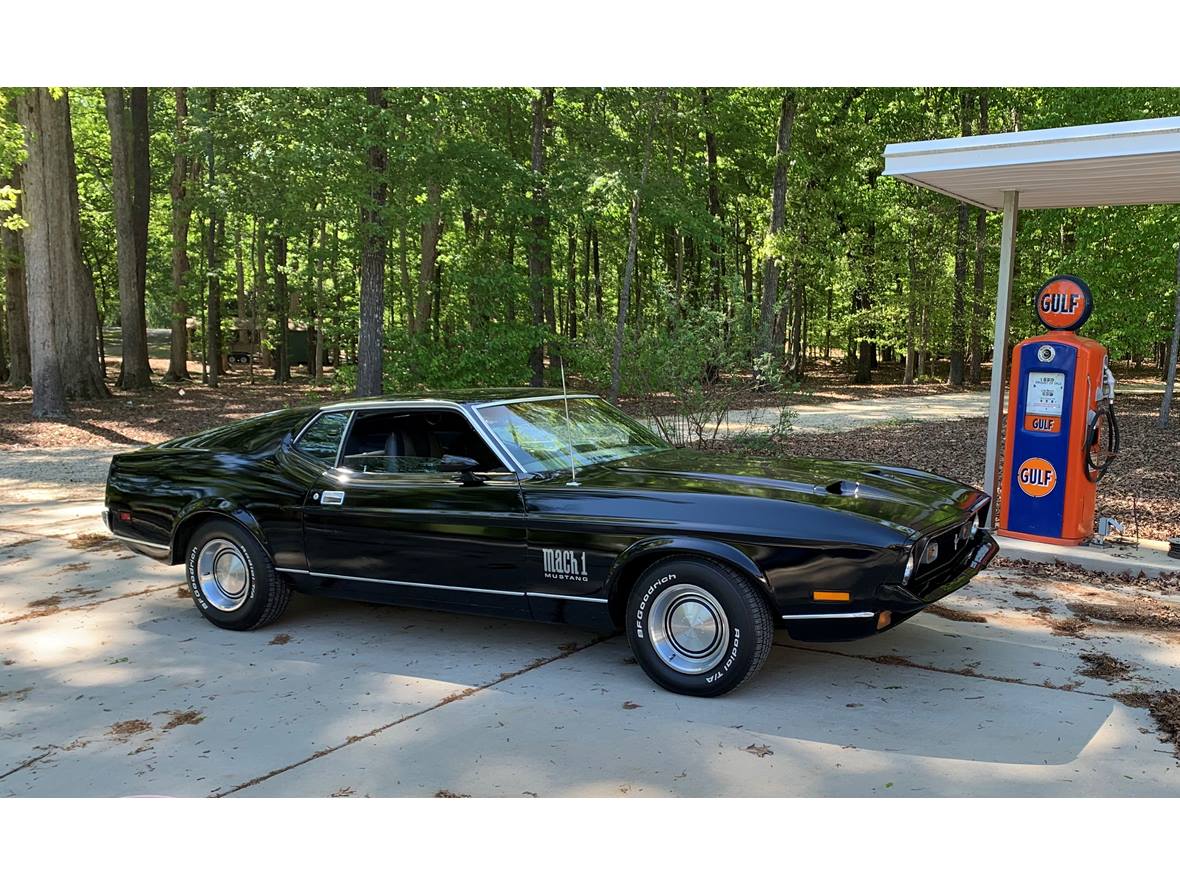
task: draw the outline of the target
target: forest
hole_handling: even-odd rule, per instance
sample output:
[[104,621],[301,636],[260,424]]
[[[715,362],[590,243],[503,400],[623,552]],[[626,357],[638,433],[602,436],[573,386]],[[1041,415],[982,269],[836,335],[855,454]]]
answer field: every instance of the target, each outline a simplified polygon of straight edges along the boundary
[[[66,415],[72,402],[171,383],[218,385],[230,371],[286,382],[295,371],[350,394],[460,386],[559,385],[563,368],[573,383],[617,397],[662,392],[680,396],[718,384],[748,383],[767,390],[803,384],[817,362],[834,363],[857,385],[895,371],[905,384],[978,385],[991,345],[1000,218],[882,176],[884,146],[891,142],[1180,114],[1180,89],[921,88],[51,88],[0,88],[0,219],[4,266],[0,381],[31,388],[34,416]],[[1054,273],[1071,272],[1089,281],[1099,305],[1086,331],[1135,367],[1165,365],[1174,312],[1180,208],[1147,206],[1025,212],[1018,233],[1013,338],[1032,334],[1031,297],[1041,281]],[[169,370],[153,373],[148,357],[148,328],[170,328]],[[118,372],[107,374],[104,356],[115,329],[121,354]]]

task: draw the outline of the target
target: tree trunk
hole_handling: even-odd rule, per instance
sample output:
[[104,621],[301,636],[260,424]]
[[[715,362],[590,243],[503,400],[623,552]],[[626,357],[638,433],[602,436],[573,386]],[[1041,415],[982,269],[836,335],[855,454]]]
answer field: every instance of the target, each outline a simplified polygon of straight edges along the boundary
[[[531,165],[532,172],[530,234],[527,251],[530,300],[532,322],[539,332],[547,327],[551,333],[555,329],[551,280],[546,280],[546,270],[552,265],[547,259],[550,247],[547,193],[545,177],[545,141],[549,126],[548,112],[554,101],[554,88],[547,87],[540,90],[533,102]],[[539,339],[530,352],[531,386],[542,386],[544,382],[544,343]]]
[[[873,315],[873,302],[876,291],[876,242],[877,224],[874,216],[867,220],[861,258],[864,279],[853,293],[853,303],[858,312],[859,332],[856,343],[857,352],[853,361],[853,384],[872,384],[872,371],[876,362],[876,347],[875,338],[877,330],[871,319]],[[867,183],[871,191],[875,189],[880,173],[879,168],[872,168],[867,175]],[[866,114],[866,124],[871,119]]]
[[148,94],[148,87],[131,87],[130,92],[130,162],[132,185],[132,212],[134,236],[137,295],[140,313],[146,313],[146,279],[148,234],[150,211],[150,184],[151,172],[149,146],[150,142]]
[[574,225],[570,223],[567,229],[567,245],[566,292],[565,314],[566,318],[566,333],[571,340],[577,339],[577,317],[578,313],[576,296],[577,290],[577,239]]
[[[0,245],[3,253],[6,293],[5,320],[9,361],[8,385],[18,388],[28,386],[31,379],[29,329],[24,251],[20,232],[6,228],[0,218]],[[2,181],[0,185],[7,184],[19,191],[22,186],[19,166],[17,166],[10,181]],[[19,211],[19,203],[12,211]]]
[[[949,384],[960,387],[965,381],[964,348],[966,336],[966,322],[965,313],[967,269],[967,250],[969,211],[967,204],[960,202],[958,206],[958,220],[954,272],[954,291],[950,335],[950,359]],[[972,98],[968,91],[960,89],[962,136],[971,135],[971,118]]]
[[595,315],[600,321],[603,317],[603,290],[601,272],[598,229],[596,224],[591,230],[592,244],[592,257],[595,303]]
[[62,239],[68,239],[61,227],[59,189],[65,183],[53,176],[54,167],[61,168],[64,143],[60,129],[60,117],[46,88],[30,89],[19,97],[19,115],[26,132],[28,155],[24,176],[23,215],[28,225],[23,232],[25,246],[32,387],[33,391],[32,413],[33,417],[56,417],[68,414],[64,376],[55,344],[59,336],[55,328],[58,307],[67,294],[61,283],[69,276],[61,265],[69,262],[70,257],[56,250]]
[[[383,389],[384,278],[386,241],[384,212],[388,194],[387,171],[387,154],[381,139],[375,139],[368,145],[367,160],[369,176],[368,196],[360,215],[362,242],[360,296],[360,326],[358,342],[357,394],[361,396],[379,395]],[[366,100],[374,116],[383,116],[388,104],[384,88],[367,87]]]
[[92,281],[82,260],[76,171],[68,98],[66,93],[55,99],[47,88],[28,88],[20,97],[17,110],[26,132],[28,157],[23,177],[24,216],[29,226],[23,231],[29,320],[30,357],[34,416],[60,415],[66,412],[65,399],[98,399],[108,395],[97,353],[97,312]]
[[[235,231],[234,253],[236,286],[235,292],[236,310],[236,319],[234,335],[234,340],[240,343],[245,338],[252,342],[253,331],[245,285],[245,260],[242,235],[242,219],[239,215],[235,220]],[[251,351],[248,371],[251,381],[253,380],[253,355]]]
[[118,383],[123,390],[138,390],[151,388],[151,374],[147,351],[146,326],[137,274],[136,220],[133,193],[131,141],[127,123],[123,89],[119,87],[108,87],[103,89],[108,126],[110,130],[113,178],[113,190],[122,346],[122,357]]
[[583,319],[588,322],[591,314],[590,290],[591,282],[590,262],[591,250],[589,227],[584,229],[582,247],[582,281]]
[[644,149],[644,157],[639,184],[633,191],[631,203],[629,240],[628,249],[619,301],[611,369],[610,401],[617,404],[621,382],[621,367],[622,347],[633,275],[635,266],[638,243],[638,222],[641,196],[646,183],[650,166],[652,142],[655,128],[666,91],[661,88],[649,112],[649,121]]
[[399,266],[401,287],[403,323],[406,330],[413,330],[415,321],[414,314],[416,300],[409,268],[409,249],[408,238],[405,225],[399,225],[398,237],[399,249]]
[[793,317],[791,332],[791,343],[789,359],[789,368],[791,376],[795,381],[802,381],[805,374],[805,335],[804,330],[806,310],[806,290],[802,278],[802,265],[797,262],[795,266],[791,285]]
[[[7,352],[7,315],[5,311],[0,311],[0,384],[8,383],[9,371]],[[0,247],[0,259],[2,259],[3,253],[2,247]]]
[[[274,380],[281,383],[290,382],[289,347],[288,343],[290,299],[287,268],[288,250],[288,237],[276,234],[274,238],[275,290],[276,319],[279,341],[276,354],[277,358],[274,369]],[[378,325],[383,318],[380,313],[382,309],[379,303]]]
[[[985,276],[987,237],[986,232],[986,212],[982,209],[976,209],[976,246],[974,262],[973,297],[970,330],[970,353],[968,377],[971,384],[980,384],[982,379],[982,330],[985,320]],[[988,95],[986,89],[981,89],[978,96],[979,102],[979,135],[988,135]]]
[[428,181],[426,190],[427,202],[430,212],[421,225],[421,257],[418,280],[417,301],[411,328],[412,334],[422,334],[429,330],[431,324],[435,294],[435,278],[438,260],[438,248],[442,231],[442,215],[441,202],[442,186],[440,182],[432,179]]
[[[206,351],[208,362],[208,373],[206,381],[210,387],[217,387],[222,373],[223,350],[222,337],[222,309],[221,246],[224,235],[224,220],[214,209],[208,221],[206,266],[207,283],[206,328]],[[210,157],[210,170],[213,164]]]
[[[206,234],[205,277],[206,283],[205,338],[206,373],[205,380],[210,387],[218,387],[222,365],[221,296],[221,255],[220,244],[224,234],[224,219],[215,203],[208,210]],[[216,194],[216,172],[213,133],[210,127],[206,135],[206,157],[209,191]],[[211,121],[216,108],[217,91],[209,88],[207,98],[207,121]]]
[[1180,248],[1178,248],[1177,257],[1175,311],[1173,329],[1168,358],[1168,367],[1164,393],[1158,422],[1160,427],[1166,427],[1168,423],[1171,404],[1174,392],[1177,367],[1177,355],[1180,348]]
[[192,208],[188,195],[189,186],[196,177],[196,161],[188,154],[188,121],[187,88],[181,87],[175,89],[176,117],[176,147],[170,184],[172,249],[171,254],[172,307],[169,367],[164,380],[176,382],[192,380],[187,368],[188,349],[187,332],[188,305],[185,295],[190,267],[187,247]]
[[[781,105],[775,152],[775,167],[772,196],[772,208],[768,238],[773,239],[784,227],[787,186],[788,157],[797,104],[795,90],[788,90],[784,93]],[[772,244],[764,261],[763,274],[763,289],[760,308],[759,341],[759,353],[766,354],[771,353],[772,337],[772,326],[780,273],[779,257],[776,253],[776,246]]]
[[701,88],[702,107],[705,117],[705,133],[707,184],[707,208],[713,223],[713,228],[710,233],[710,251],[711,289],[714,306],[719,306],[721,301],[722,263],[719,241],[723,221],[718,179],[716,138],[710,117],[711,95],[708,88]]
[[824,360],[830,360],[831,356],[831,341],[832,319],[833,293],[831,285],[826,286],[826,308],[825,321],[824,344]]
[[323,381],[324,353],[324,326],[322,313],[324,309],[324,260],[326,233],[326,222],[322,216],[319,223],[318,246],[315,259],[316,263],[315,300],[315,350],[312,367],[312,374],[317,384]]
[[907,302],[906,352],[903,384],[910,385],[914,384],[916,361],[917,305],[915,290],[917,279],[917,246],[916,238],[911,243],[908,258],[909,283],[908,285]]
[[269,307],[268,276],[266,260],[269,240],[266,223],[261,219],[256,219],[255,243],[256,255],[256,267],[254,273],[254,302],[252,339],[255,344],[260,346],[260,367],[265,370],[273,368],[272,349],[272,341],[266,340],[266,346],[262,346],[262,332],[266,327],[266,318]]

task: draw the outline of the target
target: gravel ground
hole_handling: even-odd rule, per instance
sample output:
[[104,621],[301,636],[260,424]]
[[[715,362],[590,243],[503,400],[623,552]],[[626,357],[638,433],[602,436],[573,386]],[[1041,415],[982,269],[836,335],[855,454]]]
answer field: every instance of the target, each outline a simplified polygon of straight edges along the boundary
[[[1122,449],[1110,470],[1098,486],[1098,512],[1122,520],[1129,536],[1135,536],[1136,526],[1141,537],[1163,540],[1180,534],[1180,413],[1168,428],[1157,427],[1160,394],[1124,394],[1117,398],[1116,407],[1121,429]],[[917,467],[979,486],[983,478],[986,417],[975,417],[958,420],[921,422],[900,413],[891,425],[862,426],[842,433],[793,433],[777,453],[817,457],[857,459]]]

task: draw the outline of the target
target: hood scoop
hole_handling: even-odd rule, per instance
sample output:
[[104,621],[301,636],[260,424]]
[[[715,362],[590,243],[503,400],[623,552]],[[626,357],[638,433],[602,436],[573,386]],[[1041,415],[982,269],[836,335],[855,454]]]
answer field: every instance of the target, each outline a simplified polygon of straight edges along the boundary
[[859,482],[844,480],[836,480],[823,487],[825,492],[829,494],[850,497],[857,497],[861,486]]
[[[906,498],[896,493],[877,486],[852,480],[834,480],[822,488],[827,494],[850,498],[870,499],[893,502],[904,502]],[[878,476],[887,481],[889,478],[880,472],[873,470],[868,470],[865,474]]]

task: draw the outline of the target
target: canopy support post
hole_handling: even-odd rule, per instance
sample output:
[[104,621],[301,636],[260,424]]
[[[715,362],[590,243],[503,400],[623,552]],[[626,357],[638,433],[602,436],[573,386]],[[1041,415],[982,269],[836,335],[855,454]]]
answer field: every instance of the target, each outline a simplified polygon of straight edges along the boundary
[[[995,500],[998,488],[997,473],[1000,437],[1003,424],[1003,397],[1007,368],[1007,353],[1009,334],[1009,321],[1017,219],[1019,207],[1018,191],[1005,191],[1003,197],[1003,217],[997,295],[986,448],[984,491]],[[992,525],[996,524],[997,509],[994,505],[988,518]]]

